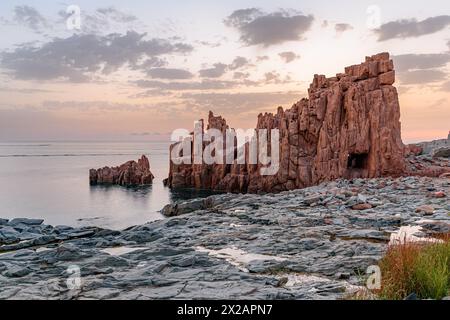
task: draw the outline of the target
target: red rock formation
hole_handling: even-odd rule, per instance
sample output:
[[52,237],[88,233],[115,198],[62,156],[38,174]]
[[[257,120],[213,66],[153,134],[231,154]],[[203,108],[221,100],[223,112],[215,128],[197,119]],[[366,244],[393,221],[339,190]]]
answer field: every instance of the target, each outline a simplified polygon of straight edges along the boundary
[[405,156],[411,156],[409,155],[417,156],[421,155],[423,152],[423,147],[417,144],[410,144],[405,147]]
[[[390,175],[400,175],[406,171],[404,154],[405,150],[400,134],[400,112],[397,91],[393,85],[395,78],[394,65],[387,52],[367,57],[364,63],[345,68],[345,72],[330,78],[316,74],[308,91],[309,99],[302,99],[285,112],[280,106],[276,114],[259,114],[256,129],[280,129],[280,169],[276,175],[268,176],[260,176],[261,165],[237,164],[212,165],[200,164],[188,164],[176,165],[171,162],[169,177],[166,182],[170,187],[192,187],[241,192],[275,192],[310,186],[328,180],[339,178],[369,178]],[[207,128],[216,128],[223,131],[228,127],[223,117],[216,117],[210,111]]]
[[133,161],[129,161],[117,167],[106,167],[98,169],[90,169],[90,184],[95,185],[99,184],[114,185],[130,186],[147,185],[152,183],[154,177],[150,170],[150,166],[148,158],[144,154],[137,162]]

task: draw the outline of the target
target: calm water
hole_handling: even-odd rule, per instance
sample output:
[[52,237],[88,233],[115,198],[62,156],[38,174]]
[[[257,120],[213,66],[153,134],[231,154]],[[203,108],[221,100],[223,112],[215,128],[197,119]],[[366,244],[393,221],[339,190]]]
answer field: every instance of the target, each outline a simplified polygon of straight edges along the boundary
[[[163,186],[162,181],[168,174],[168,152],[169,142],[153,142],[77,143],[48,142],[34,143],[0,143],[0,218],[27,217],[44,218],[46,223],[56,225],[60,224],[76,226],[85,225],[95,225],[110,228],[119,229],[149,221],[163,218],[158,211],[166,204],[177,200],[209,195],[209,193],[190,190],[173,191]],[[106,166],[115,166],[130,160],[136,160],[143,154],[148,155],[155,178],[152,186],[136,188],[89,186],[89,169]]]

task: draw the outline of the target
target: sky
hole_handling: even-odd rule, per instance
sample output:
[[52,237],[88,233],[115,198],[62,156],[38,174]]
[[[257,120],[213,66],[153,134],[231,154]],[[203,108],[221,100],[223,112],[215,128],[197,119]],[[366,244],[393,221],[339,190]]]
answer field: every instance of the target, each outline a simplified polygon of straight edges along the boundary
[[254,128],[259,112],[275,112],[278,105],[287,108],[306,95],[314,74],[332,75],[343,71],[344,67],[362,62],[366,56],[387,51],[393,56],[401,109],[402,137],[405,143],[444,138],[450,129],[450,4],[445,0],[413,1],[260,1],[206,1],[201,0],[181,1],[70,1],[0,1],[0,141],[63,140],[137,140],[158,139],[178,128],[192,129],[194,121],[207,116],[209,110],[224,116],[233,128]]

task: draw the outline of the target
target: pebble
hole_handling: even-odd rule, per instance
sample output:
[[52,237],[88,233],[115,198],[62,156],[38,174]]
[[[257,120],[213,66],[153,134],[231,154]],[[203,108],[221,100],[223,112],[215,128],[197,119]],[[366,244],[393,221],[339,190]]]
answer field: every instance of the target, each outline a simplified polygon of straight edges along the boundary
[[442,191],[438,191],[437,193],[436,191],[433,195],[434,198],[445,198],[446,196],[446,194]]
[[368,203],[359,203],[352,206],[353,211],[354,210],[362,210],[371,209],[372,207],[372,205]]
[[434,207],[429,205],[422,205],[418,207],[417,207],[415,211],[415,212],[424,214],[425,215],[433,215],[435,211]]

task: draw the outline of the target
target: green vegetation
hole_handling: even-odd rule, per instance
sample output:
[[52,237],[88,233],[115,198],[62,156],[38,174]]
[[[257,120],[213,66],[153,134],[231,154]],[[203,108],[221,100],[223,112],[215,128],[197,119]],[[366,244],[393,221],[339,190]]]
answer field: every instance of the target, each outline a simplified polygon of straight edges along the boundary
[[380,262],[380,266],[382,278],[382,285],[381,289],[374,292],[380,299],[391,299],[389,300],[403,299],[414,292],[419,299],[440,299],[449,295],[450,283],[450,238],[447,234],[440,242],[424,243],[411,243],[391,245]]

